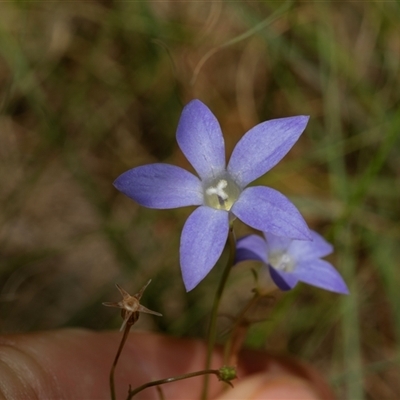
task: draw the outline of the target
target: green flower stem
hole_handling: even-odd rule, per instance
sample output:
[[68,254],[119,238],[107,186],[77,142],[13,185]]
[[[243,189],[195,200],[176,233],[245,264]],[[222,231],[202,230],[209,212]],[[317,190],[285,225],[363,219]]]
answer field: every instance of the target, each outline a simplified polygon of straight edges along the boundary
[[[216,325],[219,307],[223,292],[230,272],[234,262],[236,247],[236,243],[235,236],[231,225],[229,232],[227,242],[229,245],[229,258],[224,270],[218,287],[215,296],[209,325],[207,342],[208,344],[205,368],[207,371],[211,365],[212,355],[216,340]],[[202,394],[201,399],[206,400],[208,395],[209,377],[208,375],[205,375]]]
[[167,378],[146,383],[140,386],[133,390],[129,390],[127,400],[131,400],[136,394],[142,391],[147,388],[154,386],[159,386],[159,385],[173,382],[181,380],[199,376],[203,375],[207,376],[210,374],[215,374],[220,380],[220,370],[207,369],[203,370],[185,374],[174,377]]

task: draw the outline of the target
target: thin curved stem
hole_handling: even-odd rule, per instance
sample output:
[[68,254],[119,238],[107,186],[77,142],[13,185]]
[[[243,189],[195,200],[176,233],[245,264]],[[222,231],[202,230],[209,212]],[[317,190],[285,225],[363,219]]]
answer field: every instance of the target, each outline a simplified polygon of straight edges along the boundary
[[234,340],[238,335],[238,329],[241,327],[244,320],[244,316],[251,307],[256,304],[260,297],[260,295],[257,290],[251,299],[247,303],[243,308],[236,318],[232,326],[230,334],[228,339],[225,343],[224,348],[224,364],[231,364],[230,360],[232,356]]
[[117,365],[120,355],[125,344],[129,333],[129,331],[132,325],[131,323],[127,323],[125,326],[123,335],[111,369],[109,377],[109,382],[111,394],[111,400],[116,400],[115,388],[114,377],[115,369]]
[[[215,295],[212,309],[211,314],[210,324],[209,325],[207,343],[208,343],[206,360],[205,369],[208,370],[211,365],[212,355],[216,340],[216,330],[218,311],[223,292],[230,272],[234,262],[236,247],[236,242],[234,233],[232,227],[230,227],[227,242],[229,246],[229,258],[224,270]],[[205,375],[203,386],[203,389],[201,397],[202,400],[206,400],[208,395],[209,377],[208,375]]]
[[203,370],[185,374],[174,377],[167,378],[146,383],[140,386],[133,390],[129,390],[127,400],[131,400],[135,395],[147,388],[164,384],[171,383],[177,381],[194,377],[203,375],[207,376],[210,374],[215,374],[220,380],[220,370],[207,369]]

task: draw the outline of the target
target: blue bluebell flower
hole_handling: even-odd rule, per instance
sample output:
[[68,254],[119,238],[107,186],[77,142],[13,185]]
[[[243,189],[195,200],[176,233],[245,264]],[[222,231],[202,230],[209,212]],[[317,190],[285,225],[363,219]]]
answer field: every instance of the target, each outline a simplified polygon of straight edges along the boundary
[[227,239],[230,222],[236,217],[253,228],[296,239],[310,240],[309,229],[296,207],[283,195],[274,189],[263,186],[247,187],[250,183],[264,174],[277,164],[289,151],[306,127],[308,120],[308,116],[301,116],[275,119],[261,123],[249,130],[237,144],[227,165],[225,155],[225,144],[219,123],[211,111],[200,100],[193,100],[184,108],[178,125],[176,137],[180,148],[197,173],[197,176],[179,167],[162,163],[149,164],[131,169],[119,176],[114,183],[116,188],[143,206],[158,209],[168,209],[186,206],[199,206],[188,218],[183,228],[180,245],[180,261],[183,280],[187,291],[192,290],[209,273],[220,257]]
[[346,284],[335,268],[328,262],[320,258],[327,256],[333,252],[333,246],[317,233],[311,230],[312,240],[308,241],[302,240],[295,240],[277,236],[268,232],[264,233],[265,239],[261,236],[252,234],[241,238],[237,241],[236,256],[235,263],[248,260],[254,260],[262,262],[269,270],[270,275],[275,284],[282,290],[290,290],[300,281],[320,288],[343,294],[348,294],[348,289]]

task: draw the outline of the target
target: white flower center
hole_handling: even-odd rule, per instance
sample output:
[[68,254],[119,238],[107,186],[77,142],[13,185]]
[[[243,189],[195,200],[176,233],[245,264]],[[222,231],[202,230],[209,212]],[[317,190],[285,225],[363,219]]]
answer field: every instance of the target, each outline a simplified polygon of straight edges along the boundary
[[268,260],[270,265],[274,268],[279,271],[287,272],[291,272],[295,269],[295,265],[296,263],[292,256],[284,252],[274,252],[270,254],[269,255]]
[[204,199],[205,205],[216,209],[220,209],[228,211],[230,210],[232,206],[239,196],[241,191],[235,182],[228,176],[222,176],[207,182],[204,185]]
[[222,179],[217,183],[216,187],[212,187],[212,186],[206,189],[206,193],[207,195],[211,195],[215,194],[216,195],[224,201],[228,198],[228,194],[222,189],[225,189],[227,186],[228,185],[226,180]]

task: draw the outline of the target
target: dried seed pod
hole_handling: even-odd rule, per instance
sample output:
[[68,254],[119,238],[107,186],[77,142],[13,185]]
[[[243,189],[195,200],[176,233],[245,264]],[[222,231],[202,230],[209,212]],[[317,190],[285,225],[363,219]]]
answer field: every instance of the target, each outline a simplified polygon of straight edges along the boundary
[[140,300],[142,296],[144,291],[150,283],[151,281],[150,279],[145,286],[136,294],[132,296],[130,295],[116,283],[116,286],[122,296],[122,300],[118,302],[107,302],[101,303],[106,306],[120,308],[121,310],[121,315],[124,320],[120,330],[122,331],[126,325],[132,326],[137,321],[139,317],[139,313],[142,312],[159,316],[162,316],[162,314],[151,310],[145,307],[140,304]]

